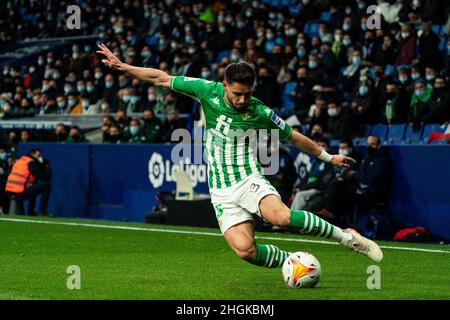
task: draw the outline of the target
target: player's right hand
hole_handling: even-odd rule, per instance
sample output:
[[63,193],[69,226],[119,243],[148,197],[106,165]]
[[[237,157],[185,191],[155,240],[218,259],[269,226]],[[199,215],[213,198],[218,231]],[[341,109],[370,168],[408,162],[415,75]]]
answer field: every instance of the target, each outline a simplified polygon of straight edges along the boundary
[[105,56],[105,58],[101,60],[103,63],[112,69],[117,70],[121,70],[123,66],[123,63],[102,43],[98,44],[98,46],[100,50],[96,51],[96,52]]

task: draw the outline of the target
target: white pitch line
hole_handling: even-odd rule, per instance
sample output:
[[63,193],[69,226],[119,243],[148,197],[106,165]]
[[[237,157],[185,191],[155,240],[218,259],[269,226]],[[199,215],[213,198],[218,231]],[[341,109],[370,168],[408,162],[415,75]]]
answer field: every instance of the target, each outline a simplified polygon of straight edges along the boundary
[[[222,236],[222,234],[218,233],[194,231],[188,231],[169,229],[161,229],[149,228],[106,225],[83,223],[37,220],[20,219],[6,218],[0,217],[0,221],[17,222],[60,225],[75,226],[110,229],[155,232],[167,233],[184,234],[197,235],[218,236]],[[337,242],[293,238],[284,238],[261,236],[255,236],[256,239],[282,241],[295,242],[310,243],[321,244],[338,245]],[[385,249],[398,250],[413,251],[433,253],[443,253],[450,254],[450,250],[425,249],[419,248],[388,246],[381,246],[379,247]]]

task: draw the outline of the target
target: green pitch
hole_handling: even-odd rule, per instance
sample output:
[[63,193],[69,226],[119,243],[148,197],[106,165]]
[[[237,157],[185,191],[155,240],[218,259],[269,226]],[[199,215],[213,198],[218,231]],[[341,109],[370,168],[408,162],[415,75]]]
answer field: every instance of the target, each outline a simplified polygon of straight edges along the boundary
[[[426,251],[415,251],[383,248],[385,259],[380,265],[381,277],[381,289],[368,290],[367,285],[368,277],[367,268],[373,264],[369,259],[340,246],[327,243],[298,242],[306,240],[324,240],[320,238],[287,234],[257,233],[259,243],[274,244],[288,251],[309,251],[319,259],[322,267],[322,278],[315,289],[290,289],[282,282],[281,269],[268,269],[254,266],[244,262],[234,255],[217,229],[194,228],[70,219],[52,219],[11,216],[0,216],[0,240],[1,246],[0,299],[250,299],[443,299],[450,299],[450,247],[386,242],[378,242],[384,247],[404,247]],[[79,266],[81,290],[69,290],[66,283],[73,274],[67,273],[68,266]],[[18,219],[27,221],[8,221],[4,219]]]

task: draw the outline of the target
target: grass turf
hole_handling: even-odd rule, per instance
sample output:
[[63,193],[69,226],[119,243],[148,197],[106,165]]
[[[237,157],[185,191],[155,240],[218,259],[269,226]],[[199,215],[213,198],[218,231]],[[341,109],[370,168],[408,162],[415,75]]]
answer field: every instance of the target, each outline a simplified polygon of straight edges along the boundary
[[[217,229],[181,227],[85,220],[38,218],[3,216],[0,220],[0,234],[2,271],[0,275],[0,299],[220,299],[242,299],[247,300],[276,299],[450,299],[450,248],[443,246],[379,242],[380,245],[445,250],[449,253],[423,252],[383,249],[385,257],[381,265],[381,290],[371,290],[367,289],[367,267],[374,264],[369,259],[340,246],[322,243],[306,243],[281,240],[286,238],[323,240],[317,237],[267,233],[256,233],[260,237],[275,237],[279,240],[257,239],[259,243],[273,244],[290,251],[309,251],[317,257],[322,267],[322,278],[315,289],[290,289],[282,282],[281,269],[270,269],[254,266],[240,260],[229,248],[222,236],[113,229],[107,226],[116,226],[218,233]],[[67,268],[72,265],[80,266],[81,273],[81,290],[69,290],[66,285],[68,278]],[[4,218],[67,223],[85,223],[104,227],[30,223],[3,220]]]

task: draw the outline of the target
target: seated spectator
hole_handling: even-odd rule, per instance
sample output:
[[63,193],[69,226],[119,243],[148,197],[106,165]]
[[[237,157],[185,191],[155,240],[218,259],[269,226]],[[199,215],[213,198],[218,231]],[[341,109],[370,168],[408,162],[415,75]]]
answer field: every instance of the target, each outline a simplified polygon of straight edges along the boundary
[[424,65],[429,65],[435,68],[439,69],[441,66],[441,60],[437,57],[440,57],[440,52],[439,47],[440,39],[438,35],[432,31],[431,27],[431,23],[427,22],[423,22],[419,31],[418,50],[420,57],[420,62]]
[[146,141],[150,143],[156,143],[161,142],[161,122],[159,118],[155,116],[155,115],[152,109],[148,109],[144,111],[143,116],[143,131],[146,138]]
[[313,97],[311,91],[313,84],[308,74],[308,67],[303,66],[297,69],[297,84],[294,90],[291,94],[291,98],[294,102],[295,106],[295,113],[301,122],[305,121],[308,114],[308,110],[312,102]]
[[[316,211],[323,208],[319,202],[315,201],[310,201],[316,196],[327,189],[330,177],[332,178],[333,166],[327,163],[324,163],[318,159],[314,158],[312,161],[311,167],[306,184],[297,186],[291,206],[291,210],[301,210]],[[318,145],[323,149],[321,150],[329,151],[329,140],[325,138],[318,138],[316,141]]]
[[162,136],[162,142],[171,142],[171,137],[174,130],[179,129],[186,128],[185,123],[184,121],[180,119],[178,111],[174,110],[169,112],[167,118],[163,123],[161,128]]
[[331,185],[327,202],[325,208],[316,214],[326,218],[337,221],[341,225],[347,225],[349,216],[353,214],[353,209],[357,206],[359,213],[368,212],[376,203],[387,200],[388,180],[390,173],[390,166],[387,156],[381,146],[381,142],[379,138],[375,136],[369,136],[367,139],[367,154],[363,159],[357,171],[351,171],[341,174],[341,179],[336,179]]
[[431,110],[431,97],[433,92],[433,88],[428,86],[427,85],[425,80],[422,79],[415,82],[415,90],[412,96],[410,105],[409,118],[409,122],[413,123],[415,131],[419,129],[424,122],[424,118]]
[[448,84],[444,76],[439,75],[435,78],[433,90],[430,102],[430,108],[429,112],[424,115],[423,119],[424,123],[444,123],[450,121],[450,92]]
[[410,99],[408,94],[404,88],[400,88],[398,84],[393,81],[391,81],[386,84],[386,92],[383,98],[384,104],[382,111],[383,116],[382,121],[385,123],[389,124],[406,123],[408,118],[409,104]]
[[356,86],[359,80],[360,73],[361,67],[361,53],[357,50],[353,50],[351,57],[351,61],[349,65],[343,70],[341,78],[342,87],[343,93],[351,93]]
[[366,80],[367,81],[362,81],[358,84],[357,89],[351,102],[351,109],[352,113],[356,115],[359,123],[366,124],[371,124],[378,123],[379,117],[378,111],[376,107],[375,102],[374,90],[372,86],[371,82]]
[[30,134],[28,130],[22,130],[20,134],[20,138],[22,143],[26,143],[31,141],[30,136]]
[[416,37],[412,27],[408,24],[404,24],[401,28],[401,37],[399,51],[398,55],[395,62],[395,65],[407,65],[411,64],[416,57]]
[[64,124],[60,123],[59,123],[55,126],[54,137],[54,141],[57,142],[62,142],[66,141],[67,137],[67,132]]
[[109,127],[109,128],[107,136],[104,137],[105,140],[102,142],[106,142],[114,144],[119,144],[123,143],[123,139],[122,128],[119,126],[121,125],[113,124]]
[[69,134],[66,140],[67,143],[84,143],[89,142],[85,137],[78,126],[75,125],[70,128]]
[[398,81],[399,89],[404,91],[406,93],[411,95],[414,90],[414,84],[411,80],[410,72],[408,68],[403,67],[398,70],[398,77],[397,75]]
[[141,124],[139,120],[137,119],[131,119],[129,127],[126,127],[124,131],[124,138],[125,142],[130,143],[144,143],[146,142],[146,138],[142,129],[141,128]]
[[116,112],[116,117],[115,121],[120,125],[121,129],[122,129],[128,126],[131,120],[131,118],[127,116],[127,111],[124,109],[118,109]]
[[264,103],[272,108],[279,106],[280,98],[280,91],[274,75],[272,74],[267,66],[264,65],[259,67],[258,71],[256,84],[253,95]]
[[21,201],[28,200],[28,215],[33,216],[37,215],[35,211],[35,205],[37,196],[41,196],[38,213],[42,216],[47,216],[47,206],[51,190],[51,169],[48,161],[44,161],[41,149],[32,149],[29,153],[23,156],[15,162],[8,177],[5,190],[10,196],[14,196],[16,200]]
[[328,120],[329,116],[327,112],[327,101],[324,96],[318,95],[315,100],[314,104],[310,106],[308,114],[308,118],[307,121],[310,125],[312,127],[316,124],[320,125],[321,127],[322,128],[327,129]]
[[330,101],[328,104],[328,117],[329,115],[326,134],[332,139],[339,139],[350,138],[354,137],[358,129],[358,121],[355,115],[347,108],[339,104],[335,101]]

